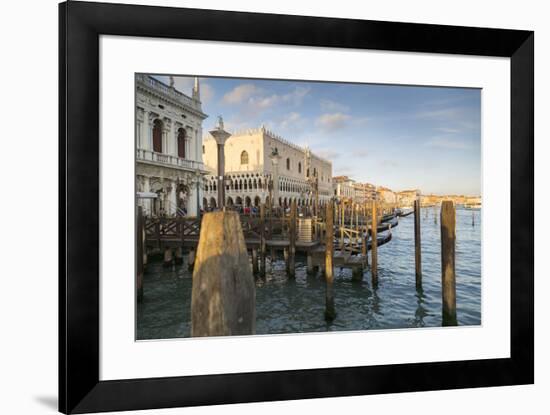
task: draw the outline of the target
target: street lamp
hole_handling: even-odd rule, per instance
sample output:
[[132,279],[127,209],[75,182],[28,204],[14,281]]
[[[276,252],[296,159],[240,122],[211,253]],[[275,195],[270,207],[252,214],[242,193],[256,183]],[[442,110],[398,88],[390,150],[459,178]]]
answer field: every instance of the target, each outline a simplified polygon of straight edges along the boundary
[[196,202],[197,214],[197,218],[199,222],[199,224],[201,219],[200,206],[200,197],[199,193],[202,176],[201,175],[200,170],[197,169],[195,172],[195,176],[194,180],[196,185]]
[[[281,157],[278,152],[278,148],[274,147],[269,157],[272,163],[273,170],[272,173],[272,179],[273,197],[272,201],[274,200],[278,200],[278,192],[279,188],[278,179],[278,164]],[[271,206],[274,206],[273,201]]]
[[224,126],[222,117],[220,115],[218,118],[218,123],[215,129],[211,130],[210,133],[214,138],[217,144],[217,153],[218,163],[217,167],[218,199],[218,206],[221,210],[225,205],[225,184],[224,180],[225,170],[225,162],[224,147],[226,140],[232,135],[224,130]]

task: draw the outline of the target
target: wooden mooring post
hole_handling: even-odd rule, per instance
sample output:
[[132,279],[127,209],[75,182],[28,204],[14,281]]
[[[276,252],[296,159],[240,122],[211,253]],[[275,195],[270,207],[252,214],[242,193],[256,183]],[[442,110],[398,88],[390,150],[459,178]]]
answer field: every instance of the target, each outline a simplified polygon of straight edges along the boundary
[[326,204],[326,217],[325,256],[325,268],[326,290],[325,320],[329,322],[335,319],[336,314],[334,302],[333,280],[334,276],[333,264],[334,248],[334,226],[333,222],[334,208],[333,201]]
[[289,236],[289,243],[288,274],[291,278],[295,277],[295,264],[296,242],[297,220],[297,215],[296,202],[294,199],[291,203],[290,211]]
[[365,267],[369,265],[368,256],[368,241],[369,237],[368,228],[368,206],[366,201],[363,208],[364,217],[362,230],[363,228],[362,243],[362,253],[364,265]]
[[372,282],[373,288],[377,286],[378,282],[378,272],[377,267],[378,263],[377,252],[377,226],[378,222],[377,209],[377,202],[373,200],[372,205],[372,209],[371,232],[371,270]]
[[416,199],[414,202],[414,232],[415,254],[415,270],[416,288],[421,290],[422,286],[422,277],[421,254],[421,213],[420,200]]
[[144,221],[142,207],[138,205],[138,211],[136,227],[136,240],[137,244],[136,251],[136,289],[137,301],[140,302],[143,300],[143,285],[144,263]]
[[346,204],[344,200],[342,200],[340,207],[341,218],[340,225],[340,240],[339,247],[340,245],[340,250],[343,250],[344,246],[344,237],[345,217],[345,212]]
[[441,225],[441,250],[442,272],[442,326],[457,326],[456,303],[455,257],[456,230],[456,215],[454,201],[443,201],[441,207],[440,219]]
[[164,267],[168,267],[172,266],[173,262],[173,255],[171,247],[165,246],[164,250],[163,259],[163,265]]
[[[195,249],[193,248],[191,248],[188,254],[188,270],[192,272],[194,268],[195,260]],[[201,228],[202,230],[202,227]]]
[[260,207],[260,264],[259,275],[264,278],[266,271],[266,246],[265,223],[265,205],[263,202]]
[[204,336],[249,335],[255,333],[255,286],[239,216],[236,212],[226,211],[205,213],[202,223],[197,251],[196,264],[193,274],[191,308],[191,333],[193,337]]
[[253,275],[255,276],[259,274],[258,263],[258,250],[257,248],[253,248],[251,249],[252,269]]

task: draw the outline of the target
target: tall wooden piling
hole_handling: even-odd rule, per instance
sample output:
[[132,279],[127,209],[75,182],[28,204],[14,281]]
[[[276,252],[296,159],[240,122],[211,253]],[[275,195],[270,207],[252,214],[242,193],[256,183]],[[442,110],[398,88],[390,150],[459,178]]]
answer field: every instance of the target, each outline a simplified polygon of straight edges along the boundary
[[415,266],[416,288],[419,289],[422,287],[422,277],[421,254],[421,213],[420,200],[416,199],[414,202],[414,232],[415,254]]
[[163,265],[164,267],[168,267],[172,266],[173,262],[173,255],[172,250],[170,247],[166,246],[164,249],[163,260]]
[[221,212],[206,213],[203,218],[192,284],[191,318],[192,322],[191,336],[198,336],[250,335],[255,333],[255,287],[240,221],[239,216],[236,212],[227,211]]
[[259,275],[264,278],[266,269],[266,246],[265,223],[265,205],[263,202],[260,206],[260,256]]
[[183,264],[183,250],[181,246],[177,246],[174,252],[174,262],[176,265],[180,265]]
[[136,289],[137,301],[140,302],[143,300],[143,285],[144,263],[144,239],[143,235],[144,229],[144,221],[142,207],[139,205],[137,214],[136,233],[136,240],[137,244],[136,251]]
[[288,273],[290,277],[295,277],[295,261],[296,245],[297,215],[296,202],[294,199],[291,203],[290,213],[289,236],[289,257],[288,262],[289,266]]
[[377,266],[378,262],[377,257],[377,226],[378,222],[377,209],[377,202],[373,200],[372,205],[372,209],[371,232],[371,269],[372,283],[373,287],[376,287],[378,282],[378,273]]
[[333,267],[334,245],[333,207],[334,209],[333,202],[329,202],[326,206],[326,232],[325,245],[326,249],[325,254],[325,267],[326,289],[325,320],[330,321],[334,320],[336,315],[334,302],[333,281]]
[[442,326],[453,326],[457,325],[456,304],[455,256],[456,230],[456,217],[454,201],[443,201],[441,207],[440,219],[441,235],[441,249],[442,271]]
[[340,231],[340,240],[339,247],[340,245],[340,250],[343,250],[344,244],[344,238],[345,218],[345,208],[346,208],[344,199],[343,201],[342,199],[341,206],[341,212]]
[[192,272],[194,268],[195,260],[195,249],[193,248],[191,248],[188,254],[188,270]]
[[254,276],[258,275],[258,251],[256,248],[252,248],[251,252],[252,266],[252,271]]

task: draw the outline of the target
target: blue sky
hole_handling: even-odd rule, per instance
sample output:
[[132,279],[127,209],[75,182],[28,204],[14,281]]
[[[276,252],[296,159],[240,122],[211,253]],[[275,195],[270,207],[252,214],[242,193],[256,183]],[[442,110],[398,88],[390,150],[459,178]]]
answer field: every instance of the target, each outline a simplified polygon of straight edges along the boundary
[[[423,193],[480,195],[481,191],[481,92],[476,89],[335,83],[216,78],[200,78],[203,110],[209,116],[202,125],[205,133],[215,125],[218,115],[222,115],[228,131],[259,127],[263,124],[273,132],[299,145],[309,145],[313,152],[331,160],[333,164],[333,175],[347,175],[354,179],[388,187],[394,190],[420,188]],[[194,78],[175,77],[175,87],[190,96]],[[168,77],[156,76],[167,84]]]

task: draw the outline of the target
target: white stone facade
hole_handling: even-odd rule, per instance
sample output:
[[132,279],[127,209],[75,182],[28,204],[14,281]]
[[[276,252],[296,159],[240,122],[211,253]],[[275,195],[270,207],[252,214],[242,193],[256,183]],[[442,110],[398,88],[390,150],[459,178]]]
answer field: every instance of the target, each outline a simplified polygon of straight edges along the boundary
[[138,205],[143,207],[145,215],[157,216],[163,214],[169,215],[182,214],[193,216],[197,214],[197,202],[202,200],[202,178],[206,172],[202,159],[202,122],[208,116],[202,112],[198,79],[195,80],[192,97],[187,96],[174,88],[173,83],[167,85],[148,75],[136,74],[136,184],[138,195]]
[[[312,153],[309,149],[298,146],[263,128],[234,133],[225,143],[225,170],[226,182],[225,205],[255,206],[268,201],[270,180],[277,184],[272,191],[275,206],[288,206],[293,199],[300,205],[310,205],[314,202],[315,194],[314,187],[318,183],[319,203],[323,204],[332,197],[332,163]],[[204,188],[205,194],[203,203],[207,203],[211,207],[216,207],[217,199],[216,179],[217,161],[217,150],[215,140],[211,138],[204,141],[204,162],[211,173],[207,178]],[[271,157],[273,149],[277,149],[278,157]]]
[[334,196],[340,201],[348,201],[355,200],[355,188],[356,182],[352,179],[346,176],[338,176],[333,178],[333,184]]

